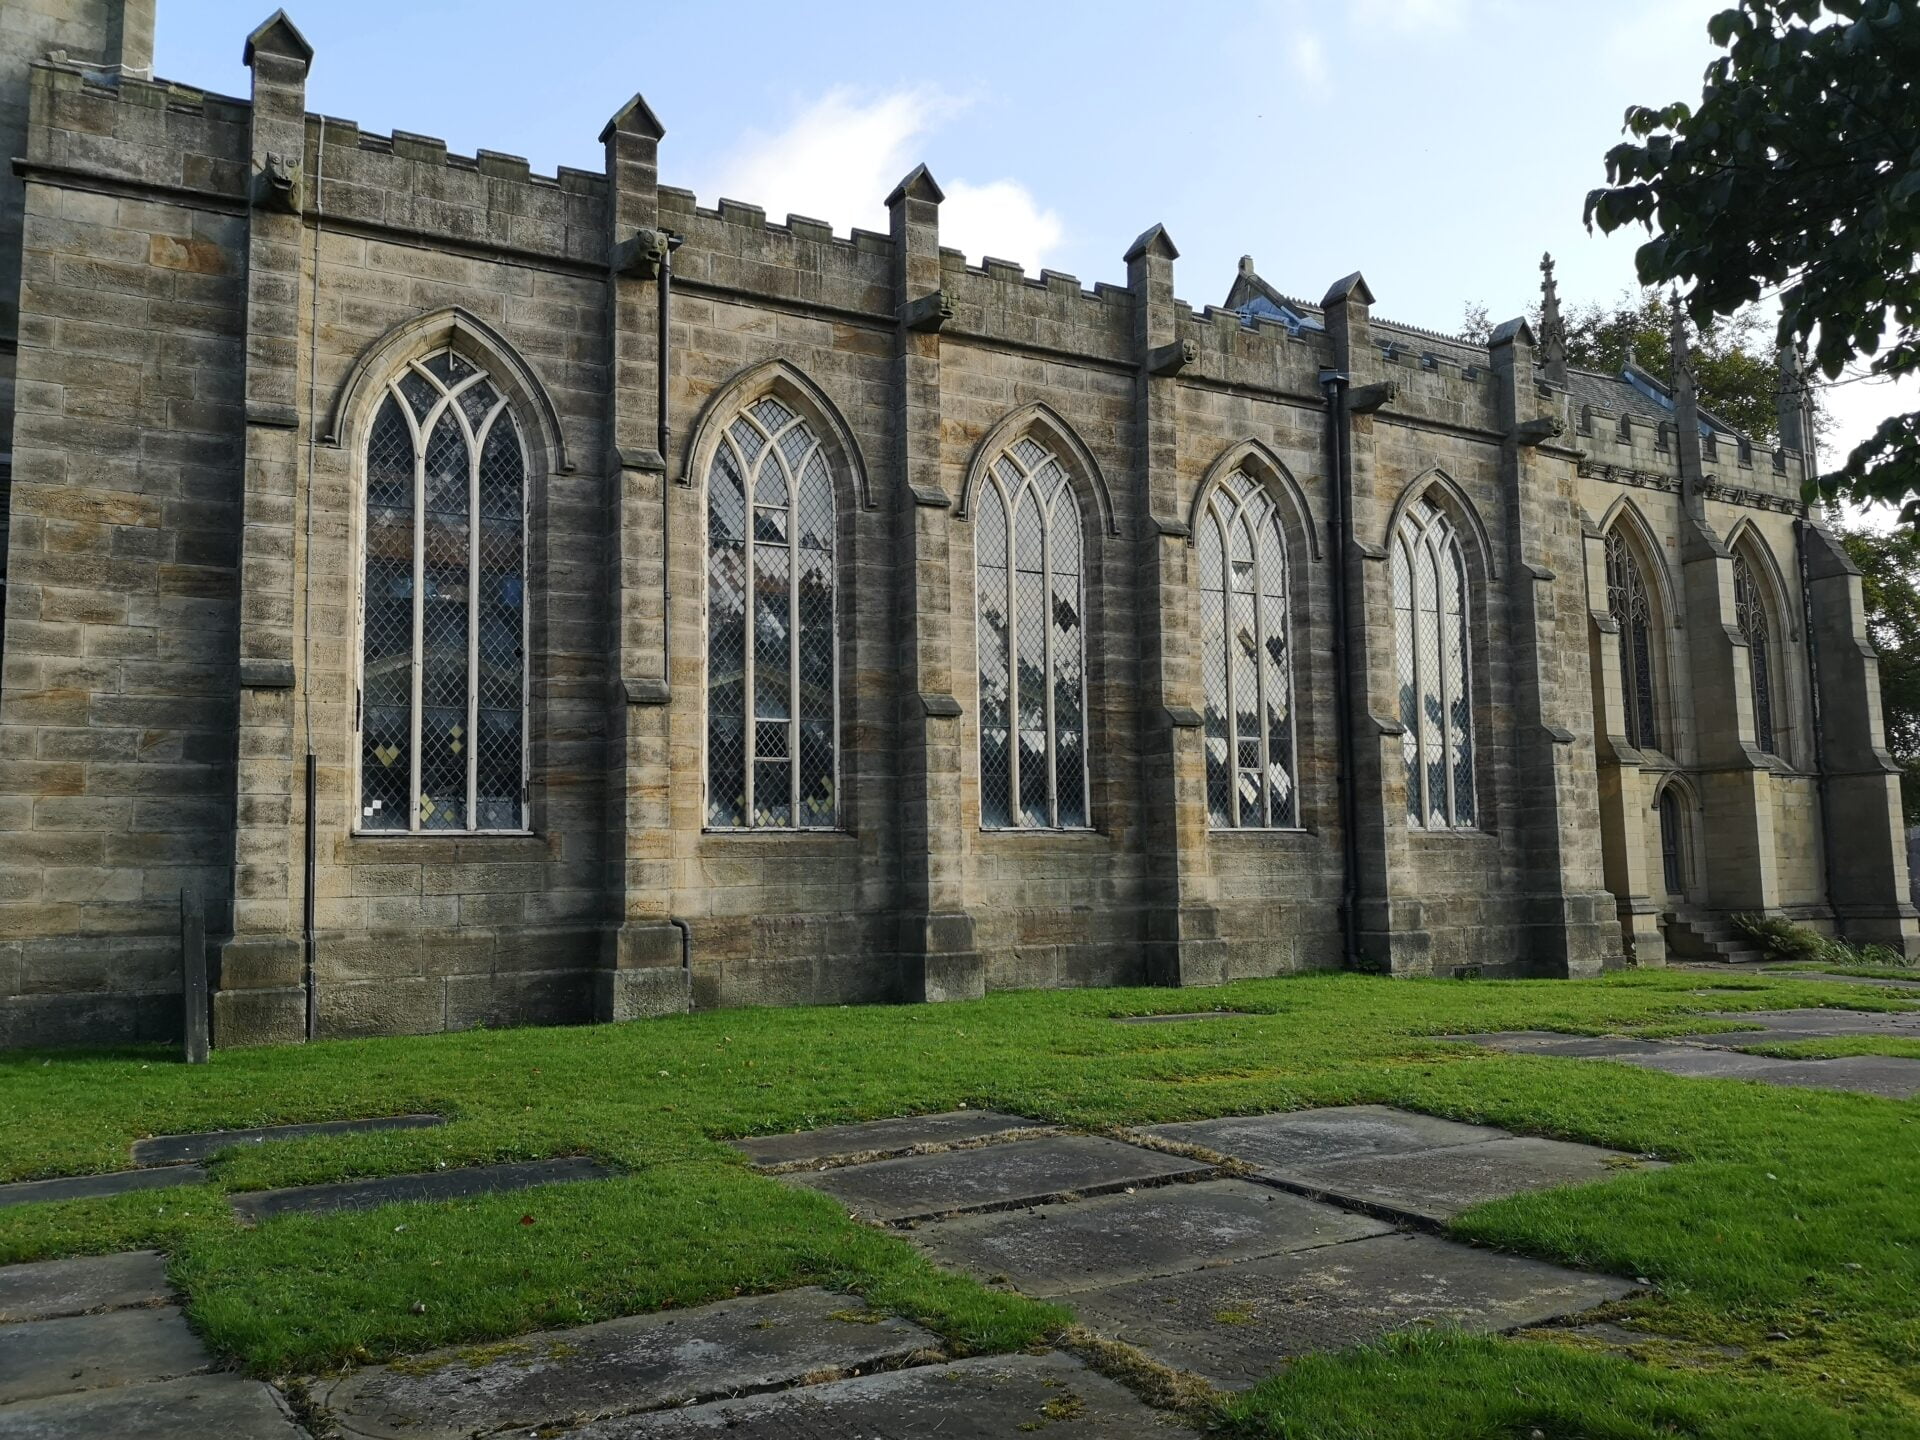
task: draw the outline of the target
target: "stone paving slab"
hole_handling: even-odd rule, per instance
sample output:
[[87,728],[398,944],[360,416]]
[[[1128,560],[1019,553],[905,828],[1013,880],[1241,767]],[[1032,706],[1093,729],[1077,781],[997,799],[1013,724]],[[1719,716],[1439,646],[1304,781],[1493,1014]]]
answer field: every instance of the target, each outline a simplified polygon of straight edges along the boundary
[[0,1266],[0,1324],[78,1315],[89,1312],[159,1304],[169,1299],[165,1257],[153,1251]]
[[1563,1057],[1620,1059],[1640,1055],[1652,1056],[1666,1053],[1676,1048],[1666,1043],[1623,1036],[1578,1036],[1555,1032],[1524,1031],[1444,1036],[1447,1040],[1471,1043],[1512,1053],[1535,1054]]
[[1879,1056],[1852,1056],[1831,1059],[1780,1062],[1784,1068],[1766,1077],[1766,1083],[1798,1088],[1826,1088],[1895,1099],[1909,1099],[1920,1093],[1920,1059]]
[[22,1204],[111,1197],[132,1192],[206,1183],[206,1172],[198,1166],[185,1165],[163,1169],[147,1169],[82,1176],[62,1177],[0,1185],[0,1207]]
[[1028,1296],[1052,1297],[1175,1272],[1337,1243],[1391,1231],[1387,1223],[1251,1182],[1229,1179],[1111,1194],[1074,1203],[959,1217],[917,1229],[913,1239],[936,1258],[988,1279],[1002,1278]]
[[1187,1122],[1147,1128],[1142,1133],[1168,1141],[1201,1147],[1260,1169],[1292,1171],[1322,1161],[1406,1153],[1507,1138],[1508,1132],[1488,1127],[1464,1124],[1382,1106],[1361,1105]]
[[1083,1323],[1109,1338],[1133,1344],[1167,1365],[1196,1373],[1225,1388],[1244,1388],[1279,1370],[1288,1358],[1360,1344],[1421,1323],[1445,1323],[1480,1332],[1499,1332],[1575,1314],[1633,1292],[1631,1283],[1456,1244],[1427,1235],[1395,1234],[1076,1295],[1072,1302]]
[[811,1288],[525,1336],[516,1345],[441,1351],[392,1367],[364,1369],[333,1385],[323,1398],[343,1435],[380,1440],[452,1440],[505,1428],[518,1432],[782,1387],[808,1375],[860,1372],[939,1347],[938,1337],[904,1319],[869,1317],[858,1299]]
[[897,1223],[974,1210],[1026,1205],[1177,1179],[1203,1179],[1215,1174],[1212,1167],[1100,1137],[1062,1134],[1013,1143],[790,1175],[789,1180],[827,1193],[864,1218]]
[[932,1148],[986,1140],[993,1137],[1044,1128],[1040,1123],[1023,1117],[987,1110],[963,1110],[923,1116],[894,1118],[823,1128],[799,1133],[738,1139],[727,1142],[761,1168],[828,1161],[853,1157],[889,1158]]
[[1418,1223],[1440,1224],[1476,1204],[1516,1194],[1607,1179],[1630,1169],[1666,1168],[1662,1165],[1596,1147],[1534,1137],[1512,1137],[1404,1155],[1331,1162],[1291,1171],[1263,1172],[1276,1182]]
[[0,1407],[0,1440],[101,1440],[106,1437],[146,1440],[307,1440],[307,1434],[293,1421],[271,1387],[227,1372],[55,1397]]
[[137,1166],[167,1166],[205,1160],[223,1148],[305,1138],[428,1128],[445,1124],[445,1117],[429,1114],[414,1114],[398,1116],[159,1136],[135,1142],[131,1153]]
[[468,1167],[431,1172],[281,1189],[235,1193],[228,1198],[243,1218],[258,1221],[289,1213],[321,1213],[372,1208],[398,1202],[436,1202],[525,1189],[541,1185],[613,1178],[620,1172],[583,1156],[534,1162]]
[[1764,1080],[1772,1083],[1776,1074],[1796,1063],[1724,1048],[1674,1044],[1663,1046],[1653,1053],[1601,1058],[1617,1058],[1623,1063],[1676,1075],[1693,1077]]
[[53,1395],[190,1375],[210,1369],[212,1362],[177,1308],[119,1311],[0,1327],[0,1405]]
[[1064,1355],[990,1357],[892,1372],[758,1396],[603,1422],[567,1433],[566,1440],[685,1440],[689,1437],[723,1437],[727,1440],[1011,1440],[1030,1432],[1049,1440],[1139,1440],[1160,1435],[1191,1437],[1193,1432],[1169,1415],[1146,1408],[1126,1390]]
[[1876,1032],[1836,1031],[1822,1037],[1802,1028],[1761,1031],[1731,1032],[1691,1037],[1683,1043],[1638,1041],[1625,1038],[1594,1041],[1591,1047],[1554,1046],[1536,1038],[1541,1032],[1448,1037],[1514,1052],[1603,1059],[1685,1077],[1746,1080],[1791,1088],[1823,1088],[1904,1100],[1920,1093],[1920,1059],[1867,1055],[1820,1060],[1798,1060],[1751,1054],[1735,1046]]
[[1734,1032],[1716,1032],[1687,1037],[1698,1043],[1725,1045],[1751,1044],[1763,1039],[1809,1039],[1864,1035],[1920,1037],[1920,1010],[1881,1012],[1826,1008],[1811,1008],[1794,1010],[1723,1012],[1709,1013],[1706,1018],[1760,1028]]

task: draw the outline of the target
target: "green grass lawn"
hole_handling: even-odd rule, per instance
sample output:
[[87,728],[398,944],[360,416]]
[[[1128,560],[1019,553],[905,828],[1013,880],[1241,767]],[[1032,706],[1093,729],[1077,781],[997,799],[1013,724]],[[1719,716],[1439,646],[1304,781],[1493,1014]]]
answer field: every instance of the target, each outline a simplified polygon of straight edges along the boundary
[[[1432,1333],[1298,1365],[1235,1402],[1217,1421],[1239,1435],[1567,1437],[1920,1435],[1920,1103],[1684,1078],[1592,1061],[1504,1054],[1436,1039],[1449,1032],[1510,1029],[1673,1031],[1687,1012],[1826,1004],[1899,1009],[1905,996],[1851,985],[1647,971],[1587,982],[1410,982],[1341,975],[1241,983],[1204,995],[1244,1019],[1120,1027],[1107,1016],[1192,1008],[1194,996],[1153,990],[1006,993],[967,1005],[731,1011],[600,1028],[476,1032],[222,1053],[195,1070],[153,1051],[1,1055],[0,1180],[125,1168],[129,1142],[146,1134],[420,1111],[448,1114],[446,1127],[253,1147],[215,1162],[210,1186],[0,1210],[0,1261],[159,1245],[208,1343],[260,1375],[301,1372],[742,1293],[820,1282],[937,1329],[955,1353],[1017,1349],[1058,1333],[1072,1316],[936,1270],[901,1239],[854,1222],[830,1199],[755,1175],[719,1138],[970,1104],[1089,1128],[1374,1101],[1687,1162],[1582,1189],[1513,1198],[1471,1210],[1452,1227],[1458,1238],[1652,1282],[1624,1312],[1656,1337],[1626,1356],[1549,1334],[1502,1341]],[[623,1166],[624,1177],[471,1201],[237,1225],[222,1192],[575,1152]]]

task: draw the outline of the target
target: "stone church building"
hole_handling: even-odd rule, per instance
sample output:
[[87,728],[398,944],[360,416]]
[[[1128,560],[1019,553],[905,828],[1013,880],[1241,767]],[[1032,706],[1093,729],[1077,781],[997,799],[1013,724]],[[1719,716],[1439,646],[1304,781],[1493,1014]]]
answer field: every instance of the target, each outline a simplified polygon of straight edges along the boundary
[[941,187],[921,167],[887,196],[888,234],[831,228],[661,184],[662,122],[635,96],[605,126],[603,168],[537,176],[522,159],[308,113],[309,45],[283,13],[243,38],[252,94],[234,99],[151,78],[154,0],[9,0],[0,49],[0,470],[8,482],[0,736],[0,1044],[101,1043],[176,1035],[182,1022],[183,908],[205,905],[216,1044],[628,1017],[743,1003],[934,1001],[1020,986],[1191,985],[1341,966],[1405,975],[1575,976],[1724,947],[1724,917],[1758,910],[1911,951],[1918,937],[1857,574],[1803,505],[1805,406],[1783,377],[1783,449],[1764,450],[1699,409],[1684,360],[1672,377],[1570,370],[1551,288],[1541,333],[1513,320],[1480,346],[1383,320],[1358,273],[1306,304],[1273,290],[1246,261],[1220,307],[1177,300],[1175,243],[1156,225],[1124,251],[1125,283],[1096,285],[941,248]]

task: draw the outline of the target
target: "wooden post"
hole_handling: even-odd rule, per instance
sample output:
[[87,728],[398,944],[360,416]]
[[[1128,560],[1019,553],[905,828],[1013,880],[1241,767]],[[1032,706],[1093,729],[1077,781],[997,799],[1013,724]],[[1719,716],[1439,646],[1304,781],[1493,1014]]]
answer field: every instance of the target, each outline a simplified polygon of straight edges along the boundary
[[181,891],[181,935],[183,974],[184,1058],[189,1065],[208,1063],[210,1018],[204,900],[195,888]]

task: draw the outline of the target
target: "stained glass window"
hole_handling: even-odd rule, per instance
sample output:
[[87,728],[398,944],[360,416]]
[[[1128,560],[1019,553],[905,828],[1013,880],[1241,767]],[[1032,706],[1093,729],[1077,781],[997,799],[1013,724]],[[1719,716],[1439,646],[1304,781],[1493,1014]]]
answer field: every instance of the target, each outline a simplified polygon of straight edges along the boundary
[[1733,563],[1737,624],[1749,647],[1749,669],[1756,740],[1760,751],[1777,755],[1771,676],[1770,620],[1760,587],[1745,555],[1736,554]]
[[1264,486],[1237,470],[1210,493],[1195,535],[1200,597],[1207,792],[1210,824],[1217,828],[1289,828],[1298,825],[1285,542],[1273,501]]
[[1641,568],[1621,532],[1617,528],[1607,535],[1605,545],[1609,611],[1618,628],[1620,673],[1626,713],[1627,738],[1636,748],[1660,748],[1656,723],[1652,650],[1653,629],[1648,591]]
[[836,510],[829,459],[808,424],[778,400],[767,396],[749,406],[726,426],[708,473],[707,826],[717,829],[831,829],[838,825],[836,589]]
[[994,460],[981,484],[975,523],[982,827],[1086,829],[1089,825],[1085,691],[1081,514],[1066,472],[1057,459],[1032,440],[1025,438]]
[[1435,506],[1423,498],[1412,505],[1398,527],[1391,550],[1391,582],[1409,824],[1425,829],[1472,828],[1476,823],[1473,726],[1469,677],[1468,582],[1463,554],[1452,524]]
[[367,447],[359,763],[362,831],[517,831],[526,827],[525,515],[526,462],[522,438],[502,392],[484,372],[450,349],[413,363],[390,384],[375,416]]

